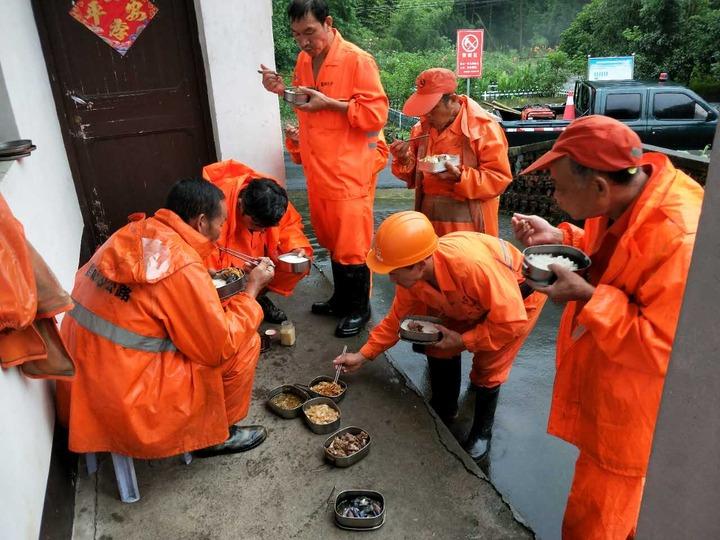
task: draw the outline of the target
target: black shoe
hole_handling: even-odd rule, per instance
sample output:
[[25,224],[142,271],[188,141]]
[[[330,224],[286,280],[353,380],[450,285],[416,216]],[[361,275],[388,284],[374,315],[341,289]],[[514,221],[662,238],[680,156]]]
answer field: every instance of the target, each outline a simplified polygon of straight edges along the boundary
[[436,358],[428,356],[428,360],[429,376],[432,396],[429,402],[431,406],[445,424],[450,424],[458,417],[458,402],[460,390],[461,368],[461,357],[459,355],[449,359]]
[[366,313],[360,314],[353,314],[345,316],[341,319],[336,327],[335,336],[342,338],[355,336],[363,329],[369,320],[371,314],[369,308]]
[[346,308],[346,315],[339,322],[335,331],[335,336],[343,338],[355,336],[363,329],[370,318],[369,296],[370,292],[370,271],[366,264],[360,265],[340,265],[340,272],[342,273],[343,293]]
[[238,453],[250,450],[260,445],[267,437],[267,431],[263,426],[255,425],[242,427],[233,425],[229,429],[230,434],[227,440],[220,444],[194,451],[193,455],[199,458],[206,458],[221,455]]
[[347,308],[343,309],[344,287],[344,275],[341,264],[331,261],[332,267],[334,291],[332,296],[328,301],[312,303],[311,310],[312,314],[331,316],[341,317],[347,314]]
[[474,387],[476,396],[473,424],[467,439],[463,446],[470,456],[477,462],[481,462],[485,460],[489,453],[496,408],[500,389],[500,385],[493,388]]
[[277,307],[266,294],[259,295],[256,300],[260,305],[263,311],[265,322],[278,324],[288,319],[284,311]]

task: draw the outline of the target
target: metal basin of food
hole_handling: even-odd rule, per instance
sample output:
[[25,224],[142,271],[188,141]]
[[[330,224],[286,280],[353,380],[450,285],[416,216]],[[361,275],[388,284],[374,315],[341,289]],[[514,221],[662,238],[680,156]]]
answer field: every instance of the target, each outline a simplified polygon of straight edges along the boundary
[[[247,277],[240,268],[230,267],[216,272],[212,277],[216,286],[217,292],[221,300],[225,300],[245,289],[247,282]],[[215,280],[222,280],[226,282],[226,285],[218,286]]]
[[311,260],[305,257],[299,257],[292,253],[288,253],[279,255],[276,264],[276,268],[285,272],[297,274],[304,274],[310,270]]
[[336,403],[339,403],[345,396],[347,389],[347,384],[339,379],[336,383],[342,388],[342,392],[337,396],[331,396],[322,394],[312,389],[312,387],[321,382],[333,382],[335,378],[327,376],[318,376],[310,381],[309,385],[306,387],[300,387],[308,393],[313,397],[325,397],[331,399]]
[[542,286],[550,285],[556,280],[556,276],[551,270],[536,266],[531,261],[531,255],[543,255],[562,256],[567,258],[574,262],[577,266],[576,272],[581,272],[587,269],[591,264],[590,258],[582,251],[573,247],[560,244],[547,244],[529,247],[523,250],[523,275],[535,284]]
[[460,155],[440,154],[438,155],[428,156],[418,161],[417,167],[420,171],[432,173],[446,172],[446,162],[450,162],[454,166],[460,166]]
[[[318,434],[326,434],[334,432],[339,428],[341,421],[341,415],[340,410],[336,403],[331,399],[326,397],[317,397],[307,400],[302,406],[302,411],[304,419],[311,431]],[[337,411],[338,415],[337,419],[331,422],[324,424],[317,423],[310,419],[307,412],[310,407],[324,404]]]
[[[338,467],[348,467],[356,463],[368,455],[369,453],[372,440],[367,430],[354,426],[350,426],[337,431],[328,437],[323,446],[326,459]],[[329,451],[330,446],[335,438],[347,434],[357,435],[361,433],[367,434],[368,438],[367,444],[360,449],[347,456],[337,456]]]
[[284,100],[289,103],[295,105],[299,105],[307,103],[311,97],[309,95],[298,91],[295,87],[289,87],[284,90]]
[[[380,492],[372,490],[353,489],[341,491],[336,497],[334,508],[335,522],[338,527],[349,530],[374,530],[379,528],[384,524],[386,516],[386,505],[384,497]],[[354,517],[342,515],[341,510],[344,502],[357,497],[366,497],[376,502],[380,507],[380,512],[377,516],[371,517]]]
[[[293,385],[283,385],[270,391],[266,403],[269,409],[279,416],[287,419],[296,418],[300,413],[303,404],[310,399],[309,395],[301,389]],[[272,401],[274,397],[283,393],[291,394],[296,396],[300,399],[301,403],[292,409],[286,409],[278,405]]]
[[[431,331],[432,324],[441,324],[442,320],[436,317],[415,315],[411,315],[403,319],[400,324],[399,335],[401,339],[415,343],[421,343],[430,344],[438,342],[442,339],[442,335],[439,330]],[[414,330],[407,327],[414,322],[423,325],[423,330]],[[431,323],[429,324],[422,324],[424,323]]]

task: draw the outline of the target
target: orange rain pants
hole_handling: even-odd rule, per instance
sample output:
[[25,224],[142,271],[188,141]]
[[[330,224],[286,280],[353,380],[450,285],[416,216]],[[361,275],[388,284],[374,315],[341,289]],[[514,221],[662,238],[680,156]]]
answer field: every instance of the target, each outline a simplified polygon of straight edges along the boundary
[[312,225],[319,242],[330,251],[332,260],[345,265],[362,264],[370,248],[373,230],[372,209],[374,184],[377,162],[378,136],[387,119],[388,101],[381,84],[377,66],[371,55],[349,42],[345,41],[337,30],[333,29],[334,38],[316,79],[313,73],[312,58],[303,51],[298,54],[292,85],[314,87],[329,97],[349,102],[347,112],[324,110],[310,113],[296,108],[299,125],[299,144],[287,148],[292,152],[298,153],[305,172]]
[[[392,167],[393,174],[408,184],[408,188],[415,188],[415,209],[425,214],[432,223],[439,236],[456,231],[473,231],[498,236],[498,220],[499,198],[513,179],[508,158],[508,145],[504,132],[498,122],[480,107],[473,99],[460,95],[461,109],[452,124],[440,132],[428,125],[424,117],[412,128],[410,137],[417,137],[423,134],[429,134],[428,138],[419,138],[409,144],[413,161],[404,166],[394,161]],[[446,174],[424,172],[417,169],[417,162],[427,155],[450,154],[461,156],[461,175],[459,180],[449,179]]]
[[[645,476],[661,397],[689,268],[704,191],[695,181],[674,167],[667,157],[661,154],[647,153],[642,158],[641,165],[650,171],[649,179],[629,211],[628,224],[611,253],[591,299],[587,303],[568,302],[558,332],[555,379],[547,432],[576,446],[580,453],[608,475],[613,474],[637,479]],[[596,254],[608,229],[608,218],[598,217],[585,220],[584,229],[561,223],[565,243],[580,248],[592,257]],[[595,495],[591,479],[577,478],[578,486],[567,509],[569,523],[575,523],[581,497],[589,501],[604,499],[601,491]],[[615,529],[615,519],[623,528],[624,516],[600,516],[599,522]],[[577,538],[592,537],[579,530]]]
[[518,284],[524,280],[521,269],[522,255],[516,248],[502,240],[482,233],[456,232],[440,237],[438,249],[432,254],[438,290],[425,281],[418,281],[409,290],[397,285],[393,303],[387,316],[371,331],[367,342],[360,350],[361,355],[372,359],[397,343],[400,323],[404,317],[411,315],[430,315],[440,317],[444,325],[462,335],[464,348],[454,351],[440,351],[427,346],[427,355],[439,358],[451,358],[466,349],[474,354],[471,381],[478,386],[493,387],[503,383],[507,378],[516,354],[535,323],[546,297],[538,293],[533,293],[523,300]]
[[581,452],[576,463],[573,481],[568,499],[562,526],[562,539],[567,540],[624,540],[634,537],[640,509],[645,478],[615,474],[599,466],[590,458]]

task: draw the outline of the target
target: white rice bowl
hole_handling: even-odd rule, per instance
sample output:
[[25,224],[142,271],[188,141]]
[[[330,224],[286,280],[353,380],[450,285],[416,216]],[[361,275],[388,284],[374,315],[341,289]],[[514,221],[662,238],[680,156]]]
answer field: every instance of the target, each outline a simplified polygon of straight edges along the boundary
[[278,257],[279,260],[289,264],[292,264],[303,263],[309,260],[305,257],[303,257],[293,254],[285,254]]
[[578,271],[578,265],[571,259],[565,256],[548,254],[529,254],[527,257],[528,262],[537,269],[549,271],[549,265],[556,264],[571,271]]

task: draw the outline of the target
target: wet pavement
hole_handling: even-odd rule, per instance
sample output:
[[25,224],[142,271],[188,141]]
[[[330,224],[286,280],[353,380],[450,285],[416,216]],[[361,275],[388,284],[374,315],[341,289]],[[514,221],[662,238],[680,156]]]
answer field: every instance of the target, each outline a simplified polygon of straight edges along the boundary
[[[562,309],[548,301],[534,330],[519,353],[508,381],[501,390],[490,454],[488,475],[496,488],[541,540],[560,538],[560,525],[577,453],[575,448],[546,433],[546,428],[554,374],[554,359],[555,339]],[[379,176],[374,213],[376,226],[395,211],[413,209],[413,191],[403,188],[404,184],[393,177],[388,166]],[[425,357],[412,352],[408,344],[400,342],[387,353],[389,360],[406,378],[411,386],[426,399],[430,397]],[[316,263],[331,280],[330,265],[327,252],[317,246],[308,218],[306,194],[302,168],[286,160],[287,184],[291,200],[303,216],[306,224],[306,232],[317,251]],[[473,396],[468,394],[470,357],[466,352],[463,356],[464,384],[461,395],[461,414],[452,431],[458,440],[463,441],[472,421]],[[394,287],[386,276],[374,276],[372,303],[373,321],[378,322],[389,308],[392,301]],[[500,236],[513,242],[508,215],[500,216]]]
[[316,375],[333,375],[331,361],[346,343],[351,349],[358,347],[364,336],[342,340],[333,337],[335,319],[309,315],[309,302],[330,295],[330,283],[316,269],[300,283],[293,297],[276,300],[296,325],[297,343],[290,348],[277,344],[261,356],[257,367],[250,410],[243,424],[261,423],[268,429],[268,440],[247,453],[195,460],[187,466],[176,457],[162,460],[134,460],[141,500],[132,504],[122,504],[118,499],[112,463],[107,454],[100,454],[98,472],[91,476],[81,473],[78,479],[73,536],[75,540],[163,539],[182,540],[269,539],[338,540],[358,538],[357,533],[340,530],[334,524],[334,497],[344,489],[370,489],[382,492],[386,502],[386,522],[379,531],[362,533],[362,537],[417,540],[434,539],[466,539],[511,540],[531,538],[532,533],[515,519],[511,510],[431,410],[382,356],[359,372],[342,378],[348,385],[347,395],[339,404],[342,427],[359,426],[371,435],[371,450],[365,458],[348,468],[335,468],[323,459],[322,445],[328,436],[312,433],[300,418],[282,420],[264,406],[270,389],[285,383],[309,383]]

